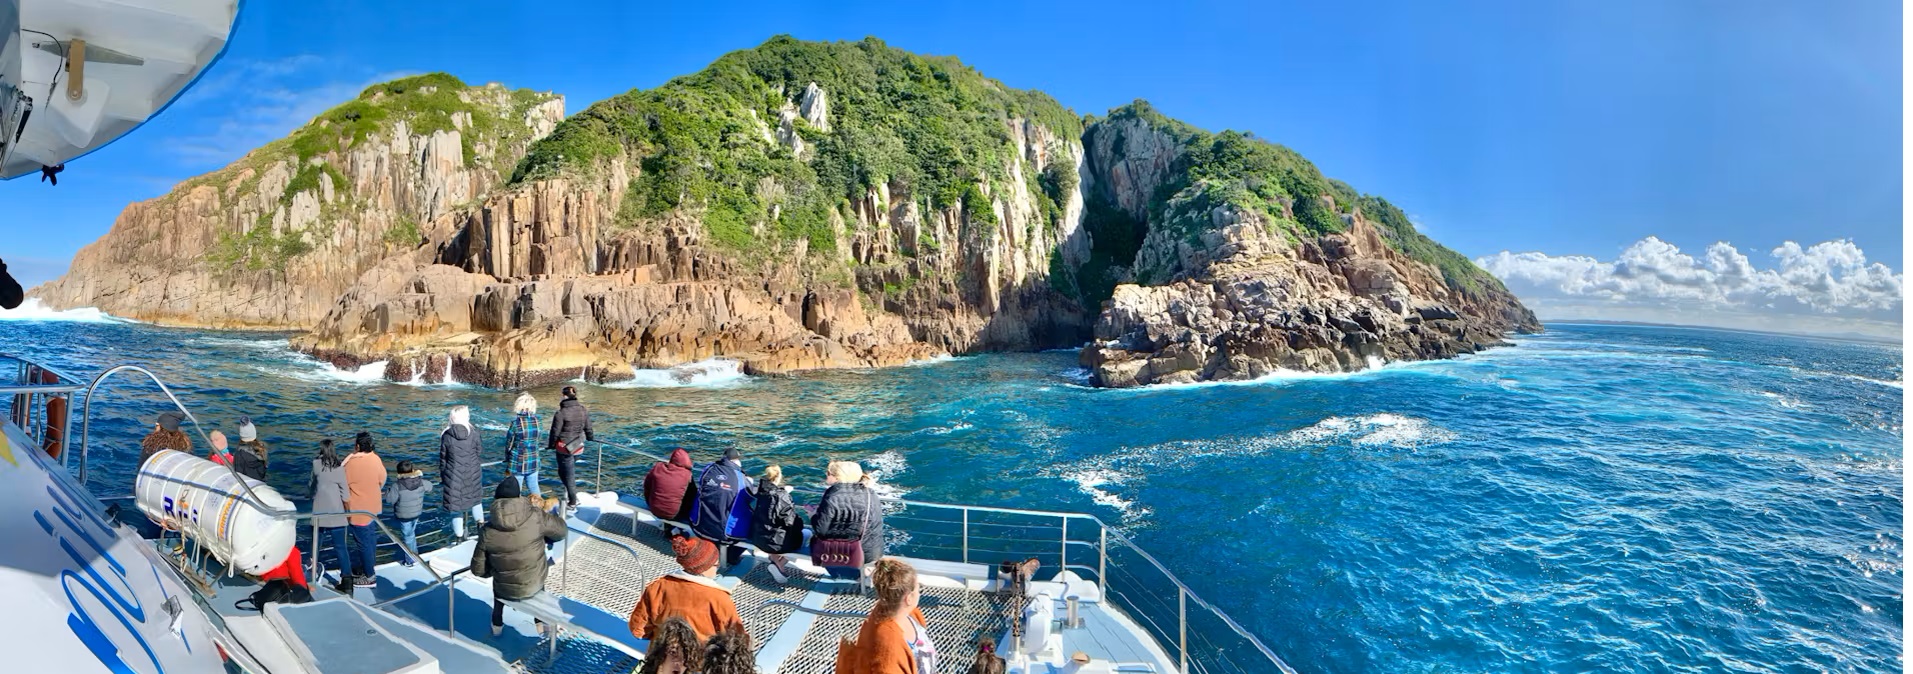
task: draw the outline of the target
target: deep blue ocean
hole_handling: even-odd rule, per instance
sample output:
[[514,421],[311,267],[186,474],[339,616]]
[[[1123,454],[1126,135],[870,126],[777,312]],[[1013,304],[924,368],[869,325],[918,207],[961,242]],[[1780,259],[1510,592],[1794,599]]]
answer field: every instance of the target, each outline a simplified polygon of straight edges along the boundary
[[[715,367],[684,382],[654,371],[621,388],[583,386],[601,436],[653,447],[685,446],[705,460],[727,445],[785,466],[801,482],[816,482],[827,457],[860,457],[894,488],[921,499],[1093,513],[1120,528],[1303,672],[1664,671],[1899,671],[1903,633],[1902,349],[1896,346],[1693,329],[1554,324],[1517,345],[1447,362],[1399,364],[1356,375],[1287,377],[1252,383],[1111,391],[1086,388],[1073,353],[983,355],[902,368],[758,379]],[[433,456],[447,406],[470,403],[495,455],[512,393],[455,385],[400,385],[327,366],[288,352],[283,335],[191,331],[100,321],[0,321],[0,351],[36,358],[89,377],[112,363],[143,363],[159,371],[206,421],[231,431],[239,414],[251,415],[274,448],[272,483],[301,494],[316,440],[370,429],[396,458]],[[96,402],[94,490],[105,495],[131,477],[138,440],[160,408],[155,390],[130,378],[109,385]],[[608,466],[607,482],[633,492],[646,462],[632,455]],[[534,391],[550,406],[556,387]]]

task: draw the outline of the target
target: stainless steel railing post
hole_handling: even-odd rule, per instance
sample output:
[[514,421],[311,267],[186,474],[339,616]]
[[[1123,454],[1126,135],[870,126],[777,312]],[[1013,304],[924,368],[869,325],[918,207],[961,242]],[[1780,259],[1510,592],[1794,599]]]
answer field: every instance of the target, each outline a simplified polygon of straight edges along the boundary
[[968,539],[970,510],[966,508],[961,509],[962,517],[962,561],[967,564],[969,561],[969,544]]
[[1182,674],[1188,674],[1187,630],[1187,603],[1188,589],[1179,586],[1179,666]]
[[447,580],[448,599],[447,636],[456,636],[454,626],[456,593],[455,588],[456,574],[454,574]]
[[1070,518],[1065,514],[1061,519],[1062,523],[1061,528],[1061,535],[1060,554],[1061,560],[1059,566],[1059,571],[1066,571],[1068,567],[1067,561],[1068,541],[1068,528]]
[[593,483],[596,492],[601,493],[605,491],[605,487],[602,481],[603,455],[603,442],[598,443],[596,459],[596,476]]
[[1098,575],[1097,582],[1106,593],[1108,585],[1106,570],[1107,556],[1107,528],[1099,524],[1099,561],[1097,571]]

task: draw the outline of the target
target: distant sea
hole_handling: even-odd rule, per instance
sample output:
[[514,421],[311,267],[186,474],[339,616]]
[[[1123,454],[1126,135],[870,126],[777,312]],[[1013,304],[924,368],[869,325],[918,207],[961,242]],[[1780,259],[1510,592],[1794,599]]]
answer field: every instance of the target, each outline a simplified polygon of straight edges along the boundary
[[[1251,383],[1093,390],[1071,353],[978,355],[892,369],[753,379],[720,362],[690,373],[648,372],[620,387],[583,386],[602,436],[655,449],[682,445],[704,460],[733,445],[752,459],[780,462],[804,484],[819,480],[826,457],[859,457],[897,491],[921,499],[1093,513],[1119,527],[1302,672],[1630,671],[1899,671],[1903,635],[1902,350],[1886,345],[1710,330],[1552,324],[1549,331],[1479,355],[1343,375],[1285,375]],[[251,415],[273,446],[271,483],[302,494],[315,441],[370,429],[395,458],[431,458],[448,405],[473,404],[489,453],[499,454],[511,391],[383,383],[374,369],[344,372],[288,351],[284,336],[152,328],[81,311],[0,322],[0,351],[42,359],[88,377],[113,363],[144,363],[160,372],[208,422],[231,429],[239,415]],[[109,485],[130,481],[138,440],[160,407],[153,388],[129,378],[110,384],[97,402],[95,478]],[[632,493],[646,460],[628,455],[608,462],[606,482]],[[556,390],[534,391],[549,406]]]

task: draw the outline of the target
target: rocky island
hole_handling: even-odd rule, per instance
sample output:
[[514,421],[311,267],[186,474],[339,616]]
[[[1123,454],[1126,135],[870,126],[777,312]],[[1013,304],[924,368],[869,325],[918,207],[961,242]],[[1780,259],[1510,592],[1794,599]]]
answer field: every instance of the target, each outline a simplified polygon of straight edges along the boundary
[[1540,329],[1532,314],[1489,274],[1423,235],[1389,202],[1328,178],[1294,151],[1238,132],[1209,133],[1165,117],[1140,100],[1099,116],[1079,116],[1040,92],[1011,89],[950,58],[913,55],[874,40],[822,44],[779,37],[650,90],[631,90],[565,118],[562,98],[431,74],[380,84],[225,168],[128,207],[105,237],[81,250],[67,275],[31,291],[53,308],[93,306],[117,315],[168,325],[299,331],[294,347],[347,368],[383,361],[390,380],[446,378],[504,388],[581,378],[602,382],[716,357],[738,359],[750,373],[891,366],[944,354],[1079,347],[1097,386],[1245,379],[1281,370],[1350,371],[1393,360],[1449,357],[1497,345],[1508,333]]

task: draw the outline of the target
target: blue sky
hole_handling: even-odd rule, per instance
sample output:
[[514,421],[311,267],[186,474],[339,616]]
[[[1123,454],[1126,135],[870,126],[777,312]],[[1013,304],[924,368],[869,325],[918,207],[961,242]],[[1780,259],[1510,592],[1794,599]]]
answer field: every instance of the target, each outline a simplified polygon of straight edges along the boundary
[[[1043,89],[1079,113],[1100,112],[1138,97],[1200,127],[1245,129],[1298,150],[1332,176],[1398,203],[1434,238],[1472,257],[1533,253],[1551,273],[1573,255],[1628,271],[1622,258],[1650,238],[1683,251],[1700,271],[1714,273],[1706,248],[1723,239],[1761,268],[1781,269],[1778,246],[1845,240],[1897,280],[1901,261],[1901,8],[1894,2],[1633,1],[1567,2],[1198,3],[1171,10],[1154,3],[778,3],[268,2],[250,0],[224,62],[181,101],[135,134],[70,166],[57,190],[23,179],[0,183],[0,195],[17,223],[2,255],[31,283],[58,273],[76,249],[103,234],[126,202],[156,196],[181,179],[216,168],[384,77],[443,69],[473,83],[495,81],[565,94],[569,111],[634,87],[650,87],[781,32],[805,39],[857,39],[871,34],[913,52],[955,55],[1011,86]],[[1512,263],[1500,272],[1522,293],[1572,293],[1576,286]],[[1535,290],[1514,282],[1533,271]]]

